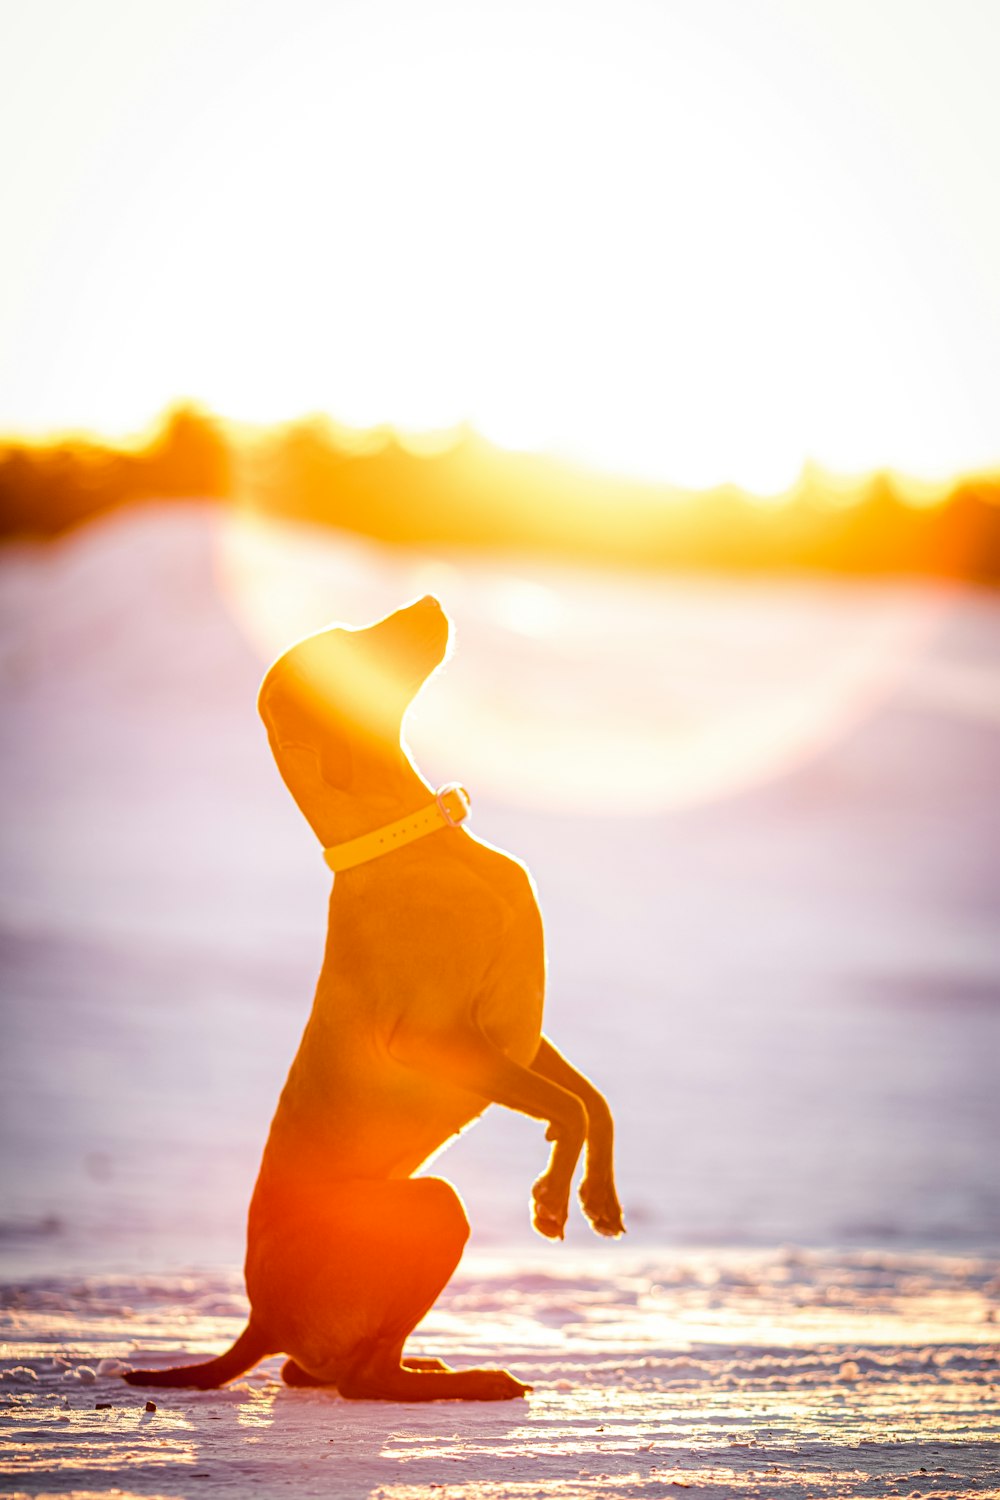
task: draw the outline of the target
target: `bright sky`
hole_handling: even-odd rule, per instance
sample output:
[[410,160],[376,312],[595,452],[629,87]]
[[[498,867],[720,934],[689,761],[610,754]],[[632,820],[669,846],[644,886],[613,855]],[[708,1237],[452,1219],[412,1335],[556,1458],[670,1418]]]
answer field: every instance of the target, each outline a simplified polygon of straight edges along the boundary
[[0,238],[0,429],[135,431],[181,394],[234,417],[269,421],[323,408],[345,422],[434,429],[468,419],[501,443],[555,449],[617,468],[697,485],[731,479],[762,491],[783,488],[807,457],[847,473],[887,464],[930,478],[1000,460],[1000,3],[988,0],[220,0],[7,0],[0,11],[0,157],[4,229]]

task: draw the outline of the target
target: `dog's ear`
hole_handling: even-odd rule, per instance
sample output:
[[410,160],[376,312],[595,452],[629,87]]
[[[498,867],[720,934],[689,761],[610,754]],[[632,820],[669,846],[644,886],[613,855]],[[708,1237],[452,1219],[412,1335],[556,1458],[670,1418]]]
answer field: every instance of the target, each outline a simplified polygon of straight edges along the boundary
[[271,749],[282,775],[303,811],[322,791],[322,783],[328,788],[342,788],[350,779],[352,763],[349,733],[338,722],[329,704],[320,699],[307,680],[291,670],[270,673],[262,686],[257,706],[267,729]]
[[321,839],[326,840],[328,827],[339,803],[348,794],[342,791],[341,770],[325,757],[321,757],[313,747],[297,744],[271,745],[282,778],[302,813]]
[[319,781],[326,790],[345,790],[350,780],[353,761],[346,741],[330,742],[321,747],[296,741],[278,741],[271,739],[270,744],[279,769],[287,782],[290,774],[294,774],[297,782],[304,787],[306,782],[317,783],[316,790],[320,792]]
[[324,783],[329,787],[340,790],[346,788],[350,784],[353,767],[353,759],[348,738],[344,735],[334,734],[326,739],[320,751],[320,770]]

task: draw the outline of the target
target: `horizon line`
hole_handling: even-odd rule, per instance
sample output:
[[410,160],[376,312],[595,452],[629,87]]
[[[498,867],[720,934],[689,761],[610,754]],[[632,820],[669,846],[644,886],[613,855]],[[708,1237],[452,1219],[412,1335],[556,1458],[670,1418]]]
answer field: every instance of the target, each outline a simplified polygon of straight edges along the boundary
[[790,504],[810,489],[820,488],[849,502],[857,493],[880,479],[891,480],[903,500],[916,508],[934,508],[965,484],[980,482],[1000,484],[1000,453],[994,462],[953,468],[947,475],[927,476],[888,462],[863,469],[839,469],[807,454],[791,482],[779,489],[758,489],[732,477],[698,485],[680,482],[667,476],[600,462],[558,446],[524,445],[499,441],[465,418],[446,426],[415,428],[388,419],[359,426],[320,408],[268,421],[227,416],[195,398],[180,397],[169,402],[139,428],[116,432],[75,423],[40,429],[0,428],[0,450],[19,447],[42,451],[74,446],[101,448],[120,453],[139,453],[154,448],[178,417],[188,416],[220,430],[235,447],[271,441],[294,429],[325,427],[333,445],[360,457],[377,454],[394,445],[417,461],[443,458],[474,442],[498,457],[547,464],[601,481],[691,499],[736,495],[763,506]]

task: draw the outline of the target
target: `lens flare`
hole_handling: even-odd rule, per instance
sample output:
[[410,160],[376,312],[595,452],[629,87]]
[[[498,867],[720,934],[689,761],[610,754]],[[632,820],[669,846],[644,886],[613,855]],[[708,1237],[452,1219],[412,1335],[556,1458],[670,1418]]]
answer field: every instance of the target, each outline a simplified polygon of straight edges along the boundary
[[788,771],[852,729],[901,681],[948,606],[948,590],[906,585],[806,584],[794,581],[622,577],[568,567],[503,564],[453,553],[443,562],[420,554],[390,553],[359,541],[238,515],[223,522],[219,535],[219,572],[230,607],[263,656],[274,657],[293,640],[337,620],[364,625],[434,584],[455,624],[458,646],[447,669],[416,702],[407,719],[407,739],[432,780],[459,774],[473,792],[516,804],[581,813],[647,813],[729,796]]

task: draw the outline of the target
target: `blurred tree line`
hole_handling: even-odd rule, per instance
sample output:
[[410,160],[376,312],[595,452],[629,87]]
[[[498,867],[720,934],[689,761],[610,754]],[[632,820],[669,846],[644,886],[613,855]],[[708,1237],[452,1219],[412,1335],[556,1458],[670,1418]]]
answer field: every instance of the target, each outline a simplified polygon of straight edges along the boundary
[[0,536],[52,537],[100,513],[131,502],[167,498],[228,498],[232,493],[231,447],[220,426],[193,407],[181,406],[170,411],[144,447],[118,447],[83,439],[35,443],[0,440]]
[[919,574],[1000,583],[1000,475],[967,477],[928,500],[889,473],[848,485],[808,468],[790,496],[778,502],[758,503],[732,486],[698,494],[611,476],[548,457],[506,452],[465,429],[433,451],[412,451],[388,428],[357,435],[319,417],[251,435],[237,434],[189,406],[172,411],[145,449],[120,449],[84,442],[50,445],[0,444],[0,535],[52,536],[112,506],[153,498],[215,498],[270,516],[336,527],[397,545],[501,548],[622,566],[696,568],[732,571],[801,569],[874,574]]

